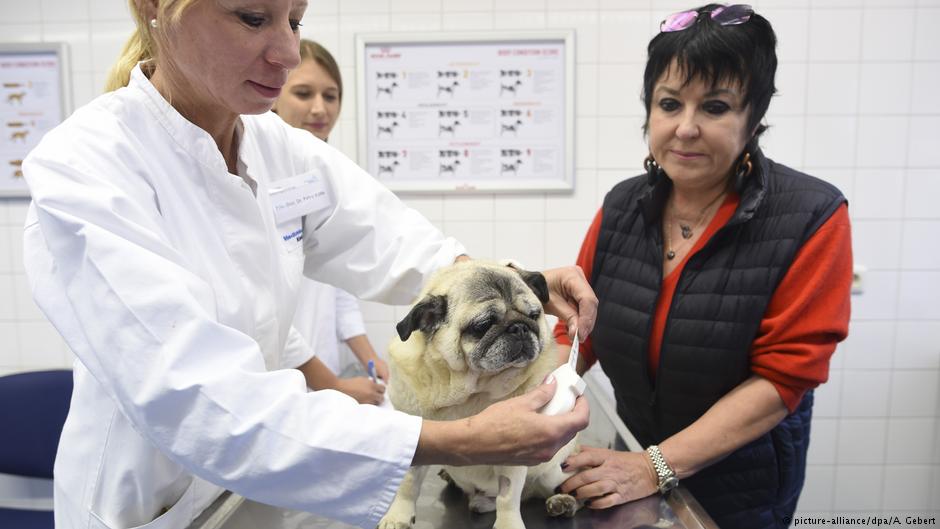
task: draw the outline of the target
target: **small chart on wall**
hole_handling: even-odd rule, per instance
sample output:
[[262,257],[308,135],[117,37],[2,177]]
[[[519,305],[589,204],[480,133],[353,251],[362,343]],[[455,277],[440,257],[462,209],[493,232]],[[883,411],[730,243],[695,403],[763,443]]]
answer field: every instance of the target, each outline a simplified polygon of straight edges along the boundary
[[0,196],[28,196],[28,190],[22,172],[22,162],[31,149],[36,146],[43,135],[61,122],[71,111],[69,68],[67,46],[62,43],[0,43]]
[[571,191],[574,185],[573,130],[574,104],[574,34],[572,30],[555,31],[496,33],[369,34],[357,36],[358,118],[360,164],[392,190],[406,192]]

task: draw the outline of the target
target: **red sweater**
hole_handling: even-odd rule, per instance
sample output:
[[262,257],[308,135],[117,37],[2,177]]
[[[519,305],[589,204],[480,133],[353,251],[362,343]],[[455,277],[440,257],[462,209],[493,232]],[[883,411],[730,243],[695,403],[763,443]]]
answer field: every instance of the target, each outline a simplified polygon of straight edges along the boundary
[[[790,411],[794,411],[805,392],[828,380],[829,361],[837,344],[846,337],[848,330],[852,270],[851,233],[847,207],[844,203],[806,242],[796,255],[791,266],[772,296],[750,351],[751,371],[771,382]],[[688,254],[664,280],[653,318],[648,354],[650,376],[655,379],[666,320],[678,280],[689,257],[699,251],[715,233],[731,218],[739,203],[739,195],[732,193],[726,199],[702,235]],[[577,263],[590,281],[603,211],[599,209],[582,244]],[[590,337],[580,346],[580,353],[590,366],[596,361]],[[555,337],[560,344],[571,345],[564,323],[560,322],[555,329]]]

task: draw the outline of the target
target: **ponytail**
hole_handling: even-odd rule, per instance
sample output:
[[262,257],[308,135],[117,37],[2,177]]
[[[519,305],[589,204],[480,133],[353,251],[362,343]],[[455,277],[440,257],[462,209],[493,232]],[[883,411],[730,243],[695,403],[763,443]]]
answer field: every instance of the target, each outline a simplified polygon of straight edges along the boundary
[[129,8],[137,28],[134,33],[126,43],[118,59],[109,72],[105,84],[105,91],[110,92],[128,85],[131,71],[136,67],[139,62],[155,59],[157,50],[155,42],[158,38],[165,40],[166,26],[178,23],[185,9],[194,4],[198,0],[159,0],[157,8],[158,15],[163,22],[158,30],[151,26],[150,22],[138,8],[138,0],[128,0]]
[[118,59],[112,67],[108,74],[105,85],[105,92],[113,91],[128,85],[130,78],[130,73],[140,61],[148,60],[153,58],[152,41],[149,36],[142,37],[139,25],[138,28],[126,43]]

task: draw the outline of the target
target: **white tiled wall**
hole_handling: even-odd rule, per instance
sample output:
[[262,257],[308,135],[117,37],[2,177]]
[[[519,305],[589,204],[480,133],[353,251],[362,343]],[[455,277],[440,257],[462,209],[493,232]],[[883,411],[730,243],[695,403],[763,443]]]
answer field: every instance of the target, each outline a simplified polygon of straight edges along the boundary
[[[909,513],[940,510],[940,237],[940,97],[940,0],[751,0],[779,31],[779,96],[772,102],[764,147],[769,156],[837,184],[850,200],[857,263],[867,266],[863,294],[854,297],[851,336],[834,357],[830,382],[818,389],[807,482],[800,506],[802,513],[855,512]],[[646,43],[665,14],[691,5],[689,1],[629,0],[315,0],[304,20],[303,36],[320,40],[338,56],[350,95],[354,92],[354,33],[368,31],[476,30],[545,27],[577,30],[577,190],[572,196],[508,195],[411,197],[406,199],[447,232],[465,241],[474,256],[515,257],[534,269],[571,263],[591,218],[607,190],[620,179],[638,173],[646,149],[640,130],[644,113],[639,98]],[[133,26],[123,0],[0,0],[0,41],[65,41],[71,44],[75,103],[84,104],[100,91],[107,70]],[[22,264],[21,227],[26,208],[24,200],[0,199],[0,373],[67,365],[69,353],[30,301]],[[386,344],[404,310],[367,304],[363,309],[373,343]],[[355,107],[350,97],[332,141],[352,157],[356,154]]]

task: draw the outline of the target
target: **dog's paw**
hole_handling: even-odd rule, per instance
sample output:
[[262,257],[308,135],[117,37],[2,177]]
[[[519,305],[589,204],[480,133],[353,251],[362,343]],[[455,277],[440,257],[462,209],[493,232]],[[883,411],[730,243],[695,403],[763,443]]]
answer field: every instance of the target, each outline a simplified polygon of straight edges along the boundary
[[555,517],[560,516],[573,517],[578,509],[579,505],[577,499],[570,495],[566,494],[556,494],[546,499],[545,503],[548,514]]
[[377,529],[410,529],[414,526],[416,519],[414,506],[411,502],[400,501],[397,497],[385,515],[378,524]]
[[415,522],[415,517],[413,516],[407,521],[400,520],[395,518],[389,514],[381,519],[376,529],[411,529]]

